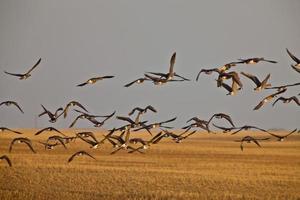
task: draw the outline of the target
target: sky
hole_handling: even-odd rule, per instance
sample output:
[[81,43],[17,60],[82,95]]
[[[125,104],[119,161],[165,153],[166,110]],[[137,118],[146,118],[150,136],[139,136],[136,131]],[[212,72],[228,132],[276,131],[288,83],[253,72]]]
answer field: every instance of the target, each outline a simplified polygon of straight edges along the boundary
[[[202,75],[197,83],[195,79],[200,69],[217,67],[240,58],[261,57],[278,61],[278,64],[262,63],[255,65],[242,65],[233,69],[239,72],[243,71],[255,74],[261,79],[271,72],[270,84],[275,85],[300,82],[300,75],[289,66],[293,63],[284,49],[288,49],[300,58],[300,28],[299,24],[300,14],[300,0],[254,0],[250,1],[230,0],[226,1],[208,0],[201,1],[193,0],[155,0],[151,1],[139,0],[94,1],[66,0],[29,0],[25,1],[3,0],[0,4],[0,102],[8,100],[17,101],[23,109],[25,114],[12,107],[0,106],[0,125],[12,128],[24,128],[53,126],[60,128],[67,128],[78,114],[72,113],[66,119],[60,118],[56,124],[49,123],[47,117],[38,118],[37,115],[42,111],[41,104],[52,111],[61,106],[65,106],[70,101],[75,100],[80,102],[93,114],[108,114],[116,111],[117,115],[124,116],[134,107],[152,105],[157,109],[159,113],[147,113],[142,118],[151,122],[167,120],[176,116],[177,120],[170,125],[179,128],[186,125],[185,122],[192,117],[197,116],[202,119],[208,119],[212,114],[221,112],[229,114],[237,126],[254,125],[264,128],[284,128],[289,129],[300,128],[299,109],[295,104],[278,104],[274,107],[269,104],[256,111],[251,110],[265,97],[273,92],[269,91],[255,92],[253,82],[241,76],[244,87],[236,96],[227,96],[224,89],[216,87],[216,75],[210,76]],[[169,60],[173,52],[177,53],[175,72],[193,80],[189,82],[175,82],[160,86],[155,86],[149,82],[127,88],[122,86],[140,77],[147,71],[168,72]],[[21,80],[5,74],[4,70],[17,73],[25,72],[41,57],[41,63],[32,73],[32,77],[26,80]],[[101,81],[91,86],[79,88],[75,86],[92,77],[114,74],[115,78]],[[103,128],[116,127],[125,124],[113,118]],[[283,96],[288,97],[300,93],[299,87],[289,89]],[[75,127],[92,127],[88,122],[80,121]],[[215,124],[226,125],[222,120],[216,120]]]

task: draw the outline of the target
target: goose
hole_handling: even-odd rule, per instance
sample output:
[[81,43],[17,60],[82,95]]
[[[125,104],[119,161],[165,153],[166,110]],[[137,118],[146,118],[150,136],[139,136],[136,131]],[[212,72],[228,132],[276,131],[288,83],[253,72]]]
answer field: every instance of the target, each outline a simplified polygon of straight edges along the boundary
[[68,103],[65,108],[63,112],[64,114],[64,118],[68,117],[67,116],[68,109],[71,107],[77,106],[84,110],[84,111],[88,112],[85,107],[78,102],[76,101],[72,101]]
[[190,81],[190,79],[188,79],[177,74],[176,73],[174,70],[174,66],[176,58],[176,52],[174,52],[171,57],[170,61],[169,72],[167,73],[162,73],[152,72],[148,72],[146,73],[151,74],[161,77],[159,78],[163,78],[168,81],[172,80],[174,77],[175,76],[181,78],[181,79],[186,81]]
[[215,113],[217,114],[213,114],[209,120],[208,119],[207,125],[211,123],[210,122],[214,119],[212,118],[222,119],[222,118],[226,120],[234,127],[235,127],[235,126],[230,116],[224,113]]
[[153,138],[152,136],[151,140],[147,141],[141,138],[133,138],[129,139],[129,143],[136,144],[138,143],[142,144],[142,149],[148,149],[153,142],[157,140],[162,134],[162,132],[157,133]]
[[248,73],[241,72],[241,74],[250,79],[256,84],[256,88],[253,89],[256,91],[260,91],[266,88],[266,87],[270,87],[271,85],[272,84],[268,84],[267,81],[269,80],[270,76],[270,75],[269,73],[263,81],[261,81],[255,76]]
[[98,142],[93,132],[88,132],[90,131],[86,132],[82,132],[76,133],[76,135],[77,137],[86,138],[90,137],[91,138],[96,142]]
[[253,142],[259,147],[261,147],[261,146],[258,141],[268,140],[271,138],[259,138],[261,139],[250,137],[252,136],[246,136],[244,137],[240,140],[235,140],[235,142],[240,142],[240,147],[242,152],[244,148],[243,145],[244,142],[250,143]]
[[116,111],[113,112],[113,113],[107,116],[104,120],[100,121],[98,121],[94,118],[88,118],[86,119],[94,124],[94,127],[102,127],[100,126],[104,125],[104,123],[108,120],[114,115]]
[[289,102],[293,101],[299,106],[300,106],[300,102],[298,98],[295,96],[293,96],[288,98],[282,97],[280,97],[276,99],[272,105],[273,106],[277,103],[275,102],[282,101],[284,103],[291,103]]
[[264,59],[263,57],[258,58],[257,56],[256,58],[241,59],[237,59],[242,62],[240,63],[249,64],[256,64],[261,61],[272,63],[274,64],[278,62],[276,61]]
[[20,74],[12,73],[5,71],[4,71],[6,74],[19,77],[20,80],[24,80],[30,77],[31,75],[30,73],[40,64],[41,60],[41,57],[34,66],[28,71],[24,74]]
[[50,141],[55,141],[56,143],[60,142],[59,143],[64,146],[65,149],[67,149],[66,145],[64,144],[69,142],[66,141],[69,139],[73,140],[72,139],[72,138],[57,136],[59,135],[56,135],[48,137],[47,142],[45,143],[49,144]]
[[182,133],[178,135],[171,132],[167,130],[163,130],[164,134],[162,137],[171,137],[173,141],[175,141],[177,143],[181,143],[182,141],[183,140],[194,134],[196,131],[197,130],[191,131],[193,132],[186,134],[188,135],[182,136],[187,132],[185,131]]
[[17,131],[4,127],[0,127],[0,132],[8,131],[11,132],[18,134],[24,134],[22,133]]
[[57,132],[64,136],[67,136],[60,131],[53,127],[47,127],[45,128],[44,128],[35,133],[35,135],[38,135],[46,131],[51,131],[49,132],[53,131]]
[[11,143],[10,144],[9,148],[9,152],[11,152],[12,148],[15,143],[23,143],[27,145],[33,153],[35,153],[37,152],[33,149],[31,140],[27,138],[21,137],[13,139]]
[[[60,144],[58,142],[51,144],[43,142],[38,141],[40,142],[39,143],[43,145],[45,148],[45,150],[52,150],[58,145]],[[67,149],[64,143],[62,143],[65,149]]]
[[267,96],[268,97],[266,97],[255,106],[253,110],[257,110],[261,108],[264,104],[270,101],[275,97],[280,94],[286,92],[287,89],[286,88],[282,90]]
[[47,114],[49,118],[49,122],[54,123],[56,122],[59,117],[64,113],[62,112],[59,114],[57,113],[60,111],[63,111],[63,108],[61,107],[56,110],[55,113],[52,113],[48,110],[42,105],[41,105],[44,111],[40,114],[37,116],[40,117],[46,114]]
[[185,126],[181,128],[186,130],[182,133],[184,133],[188,132],[191,128],[200,128],[208,132],[209,133],[211,132],[208,126],[207,121],[197,121],[199,122],[195,122],[186,126]]
[[89,84],[94,84],[98,81],[100,80],[114,78],[114,76],[104,76],[100,77],[94,77],[89,79],[83,83],[77,85],[77,87],[81,87],[86,85]]
[[199,78],[201,73],[205,73],[206,75],[210,75],[214,72],[217,72],[218,74],[223,73],[228,70],[232,67],[237,65],[238,64],[243,62],[232,62],[225,64],[217,68],[207,69],[201,69],[198,73],[196,79],[197,82]]
[[126,131],[125,140],[124,140],[120,137],[119,136],[118,140],[120,144],[118,148],[109,154],[114,154],[121,150],[122,149],[126,150],[127,148],[128,150],[129,144],[128,146],[129,142],[130,135],[131,131],[130,133],[130,128]]
[[94,121],[95,123],[93,124],[97,124],[101,123],[97,121],[96,118],[103,117],[107,118],[106,119],[105,121],[107,120],[115,114],[115,112],[113,113],[112,114],[103,116],[99,115],[92,115],[85,113],[81,114],[75,118],[75,119],[71,124],[69,127],[70,128],[72,128],[79,119],[86,119],[93,123]]
[[232,81],[232,85],[230,86],[227,84],[222,82],[221,85],[221,87],[225,88],[228,92],[226,95],[230,95],[232,96],[236,95],[239,90],[241,90],[241,87],[238,87],[238,84],[234,81]]
[[142,125],[142,127],[134,130],[135,131],[141,130],[144,129],[149,131],[150,133],[150,129],[158,128],[162,127],[163,128],[174,128],[172,127],[171,127],[163,125],[164,124],[174,121],[178,118],[176,117],[173,118],[162,122],[153,123],[148,125]]
[[71,163],[69,162],[73,161],[73,159],[77,156],[88,156],[93,159],[95,160],[97,159],[85,151],[79,151],[75,153],[68,159],[68,163]]
[[156,85],[162,85],[167,83],[168,82],[185,81],[183,80],[179,80],[171,79],[169,80],[165,78],[155,77],[148,74],[143,74]]
[[18,104],[17,102],[13,101],[3,101],[5,102],[1,102],[0,105],[1,106],[2,105],[9,106],[14,105],[16,107],[24,114],[24,112]]
[[[98,148],[99,144],[99,143],[93,134],[91,135],[90,133],[92,132],[84,132],[82,133],[77,133],[76,136],[83,141],[89,144],[91,146],[89,147],[95,149]],[[88,139],[88,137],[91,137],[93,140]]]
[[295,56],[286,48],[286,50],[289,55],[296,63],[296,64],[290,66],[293,68],[293,69],[299,73],[300,73],[300,59],[299,59]]
[[147,112],[149,110],[150,110],[155,113],[157,113],[157,111],[153,106],[149,105],[144,108],[136,107],[130,111],[128,115],[130,116],[136,112],[143,114]]
[[232,72],[228,72],[228,73],[225,72],[219,73],[218,79],[216,80],[217,82],[217,87],[221,87],[224,80],[232,79],[233,82],[237,83],[237,84],[241,89],[243,86],[243,85],[237,72],[233,71]]
[[278,141],[282,142],[283,141],[290,135],[296,132],[297,130],[298,129],[294,129],[294,130],[283,136],[275,135],[277,134],[269,133],[269,134],[277,138],[278,140]]
[[9,167],[12,167],[12,163],[8,156],[6,155],[2,155],[1,157],[0,155],[0,160],[4,160],[8,163]]
[[135,84],[140,84],[144,82],[144,81],[148,81],[151,79],[145,78],[141,78],[137,79],[123,86],[125,87],[129,87],[134,84],[137,83]]
[[225,127],[219,126],[213,123],[213,126],[222,130],[223,133],[231,132],[233,130],[237,128],[235,127]]
[[300,81],[299,83],[289,84],[279,86],[273,87],[267,87],[264,89],[277,89],[275,90],[280,91],[289,87],[296,86],[300,85]]
[[246,131],[250,129],[254,129],[264,132],[269,133],[267,130],[254,126],[245,125],[241,127],[235,127],[233,128],[237,130],[236,131],[230,134],[233,135],[243,130],[247,130]]

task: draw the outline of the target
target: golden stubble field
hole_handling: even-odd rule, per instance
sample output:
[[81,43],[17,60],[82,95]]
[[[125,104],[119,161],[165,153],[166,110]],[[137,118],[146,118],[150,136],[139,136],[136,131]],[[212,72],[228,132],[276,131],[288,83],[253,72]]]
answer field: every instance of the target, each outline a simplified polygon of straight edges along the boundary
[[[38,136],[33,136],[36,130],[22,130],[26,136],[33,140],[37,154],[32,153],[24,144],[16,144],[10,154],[7,150],[12,139],[19,136],[9,133],[1,133],[0,140],[0,155],[7,154],[13,162],[13,167],[8,167],[4,161],[0,162],[0,199],[109,199],[256,199],[273,200],[300,199],[300,134],[293,135],[283,142],[279,142],[274,139],[261,143],[264,148],[258,148],[253,144],[246,144],[244,152],[239,149],[239,143],[232,141],[246,135],[266,136],[265,134],[252,132],[245,132],[232,136],[223,133],[217,134],[198,133],[178,144],[167,138],[160,143],[152,146],[145,154],[136,153],[131,154],[121,151],[114,155],[109,154],[112,150],[111,145],[105,144],[97,149],[90,149],[87,144],[79,141],[67,145],[67,151],[61,146],[53,150],[46,150],[36,141],[44,141],[51,133],[44,133]],[[96,157],[97,161],[84,157],[78,157],[68,164],[67,159],[78,150],[85,150]],[[73,135],[77,130],[65,130],[66,135]],[[100,140],[102,132],[94,132]],[[142,133],[136,133],[132,136],[141,137]]]

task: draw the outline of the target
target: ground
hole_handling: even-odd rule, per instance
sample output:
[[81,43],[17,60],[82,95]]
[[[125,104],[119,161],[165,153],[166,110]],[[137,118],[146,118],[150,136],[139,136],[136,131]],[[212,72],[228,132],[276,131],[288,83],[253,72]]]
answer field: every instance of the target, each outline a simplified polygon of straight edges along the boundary
[[[198,133],[178,144],[166,138],[160,143],[152,146],[143,154],[137,153],[131,154],[121,151],[114,155],[109,155],[113,147],[107,143],[97,149],[90,149],[88,145],[79,140],[67,145],[67,150],[61,147],[53,150],[46,150],[36,141],[44,141],[51,133],[44,133],[38,136],[34,136],[35,130],[19,130],[25,132],[26,137],[32,138],[37,154],[32,153],[23,143],[14,145],[12,152],[8,153],[8,148],[12,139],[19,136],[5,132],[0,134],[0,155],[7,154],[11,159],[14,167],[8,167],[4,161],[0,161],[0,199],[109,199],[262,199],[267,200],[300,199],[300,134],[294,134],[283,142],[279,142],[272,138],[271,141],[261,142],[262,148],[258,148],[255,144],[246,144],[243,153],[239,147],[239,143],[233,141],[247,135],[253,135],[259,137],[264,137],[269,135],[255,132],[244,132],[233,136],[221,133],[216,134]],[[71,163],[67,163],[68,158],[77,150],[84,150],[95,156],[97,160],[93,160],[86,157],[77,157]],[[66,135],[73,135],[77,130],[65,130]],[[103,132],[95,132],[98,139],[102,138]],[[134,133],[137,138],[145,134]],[[277,132],[278,135],[286,132]]]

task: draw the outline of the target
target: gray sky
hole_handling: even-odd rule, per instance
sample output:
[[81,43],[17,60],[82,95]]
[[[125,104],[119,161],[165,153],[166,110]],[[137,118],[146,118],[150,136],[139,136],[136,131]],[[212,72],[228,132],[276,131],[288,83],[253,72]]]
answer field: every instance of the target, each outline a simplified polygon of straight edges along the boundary
[[[0,80],[1,102],[7,100],[16,100],[23,108],[26,114],[22,114],[13,108],[0,107],[0,126],[17,127],[34,127],[34,117],[42,111],[40,104],[51,110],[64,106],[71,100],[78,100],[91,112],[97,114],[107,114],[116,110],[118,115],[126,115],[134,106],[144,106],[151,104],[160,111],[156,114],[146,114],[143,118],[156,121],[164,120],[177,116],[178,120],[172,124],[176,127],[182,127],[190,117],[197,116],[207,120],[213,113],[222,112],[230,114],[237,125],[251,124],[267,128],[299,128],[299,107],[293,104],[279,104],[273,108],[270,104],[257,111],[252,111],[254,106],[272,91],[265,91],[258,93],[253,91],[254,86],[251,81],[242,77],[244,87],[237,96],[226,96],[226,90],[216,87],[215,76],[202,75],[199,82],[194,81],[200,68],[213,68],[240,58],[255,57],[263,57],[278,61],[278,64],[260,63],[256,65],[238,65],[237,70],[256,74],[260,79],[271,73],[271,85],[299,82],[299,74],[289,67],[292,62],[285,51],[287,46],[296,56],[300,57],[300,28],[299,24],[300,14],[300,1],[294,0],[210,1],[156,0],[152,1],[134,0],[105,1],[53,0],[29,0],[25,1],[9,0],[1,0],[0,5]],[[177,54],[175,71],[194,80],[190,82],[172,83],[159,87],[150,83],[124,88],[123,85],[140,77],[147,71],[167,72],[170,57],[175,50]],[[6,75],[3,71],[22,73],[28,70],[41,56],[42,61],[28,80],[22,81],[14,77]],[[114,79],[105,80],[89,87],[77,88],[76,85],[94,76],[99,75],[116,75]],[[62,119],[52,126],[59,127],[67,127],[76,115],[72,114],[66,119]],[[46,117],[38,118],[38,127],[51,126]],[[291,88],[284,96],[291,96],[299,93],[299,88]],[[122,123],[111,120],[105,127],[121,125]],[[77,126],[90,127],[88,123],[81,121]]]

